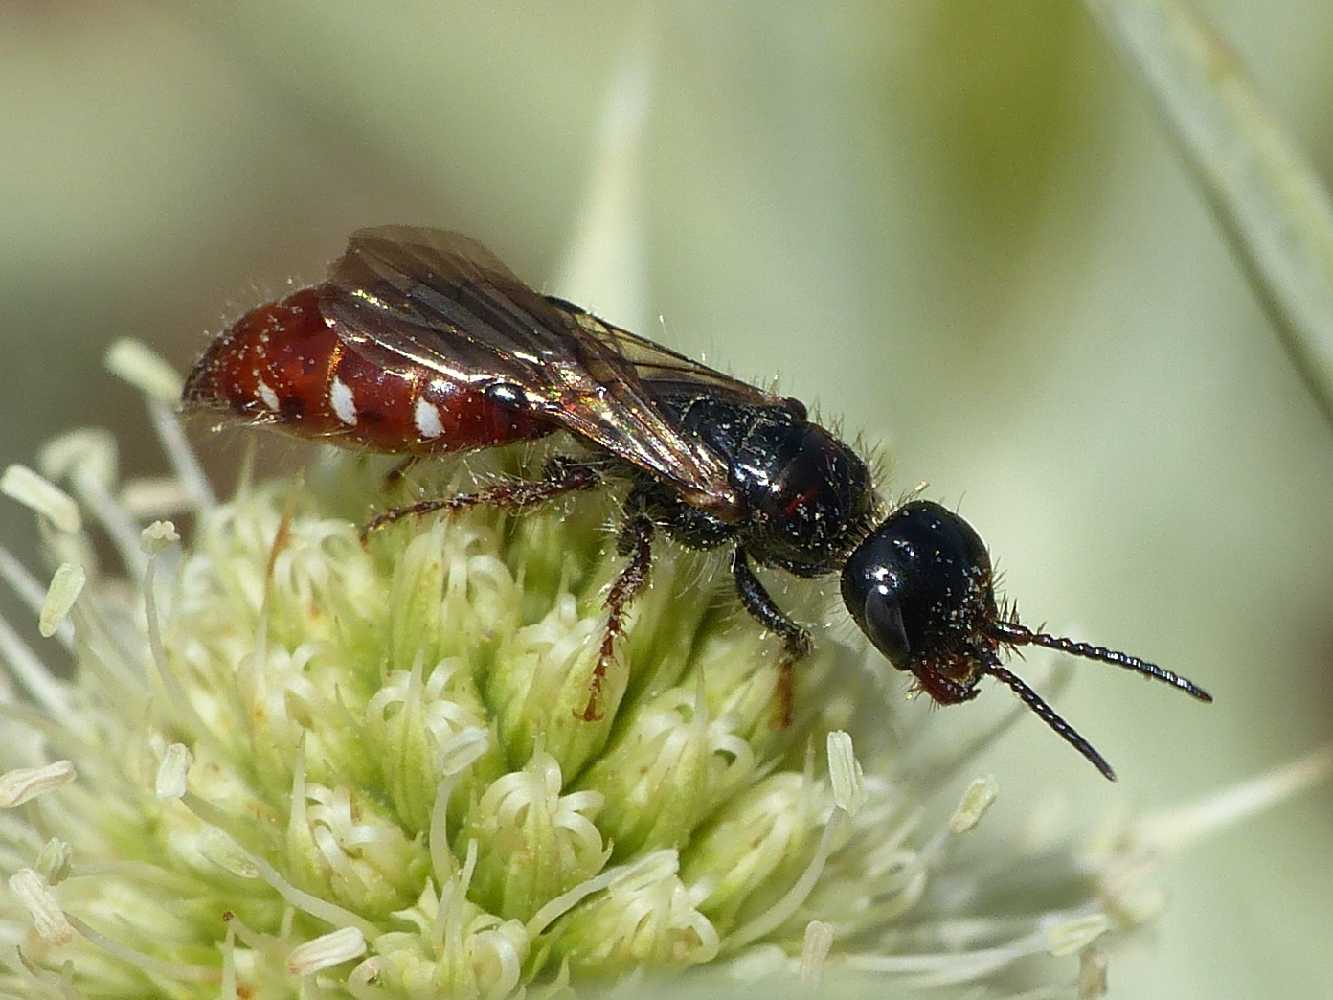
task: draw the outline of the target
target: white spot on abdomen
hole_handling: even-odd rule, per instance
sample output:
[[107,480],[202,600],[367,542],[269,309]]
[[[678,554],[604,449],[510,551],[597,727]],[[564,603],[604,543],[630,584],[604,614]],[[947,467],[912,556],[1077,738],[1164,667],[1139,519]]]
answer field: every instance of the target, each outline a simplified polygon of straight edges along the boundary
[[276,393],[264,380],[260,379],[257,383],[257,390],[259,397],[265,406],[272,412],[277,413],[280,409],[280,402]]
[[417,430],[421,438],[428,440],[440,437],[444,432],[438,408],[433,404],[419,397],[415,406],[414,418]]
[[330,384],[329,393],[329,401],[332,409],[338,420],[349,426],[355,426],[357,422],[357,413],[351,390],[339,377],[335,376]]

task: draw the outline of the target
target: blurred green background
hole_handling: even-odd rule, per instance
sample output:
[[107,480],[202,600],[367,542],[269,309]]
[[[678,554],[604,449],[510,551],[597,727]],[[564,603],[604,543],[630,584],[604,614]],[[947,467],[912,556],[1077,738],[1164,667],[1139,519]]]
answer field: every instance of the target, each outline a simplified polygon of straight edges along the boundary
[[[0,462],[24,461],[52,433],[93,422],[117,429],[128,474],[162,469],[136,393],[101,372],[105,344],[124,334],[147,340],[183,370],[223,321],[294,280],[316,279],[353,227],[390,221],[448,226],[479,236],[529,279],[750,379],[770,378],[890,449],[892,493],[929,479],[929,495],[960,507],[986,538],[1028,618],[1157,658],[1214,690],[1211,709],[1087,664],[1060,706],[1118,767],[1122,783],[1111,788],[1037,723],[1022,725],[987,762],[1003,789],[993,820],[1018,835],[1037,800],[1063,792],[1077,820],[1165,806],[1275,765],[1333,736],[1333,440],[1142,91],[1076,3],[974,0],[836,5],[673,3],[644,11],[618,3],[469,5],[316,3],[98,4],[8,2],[1,13],[0,328],[5,386]],[[1150,997],[1333,996],[1325,951],[1333,916],[1333,795],[1325,788],[1197,847],[1166,870],[1172,905],[1157,927],[1112,957],[1112,995]],[[1199,7],[1234,44],[1270,103],[1327,178],[1333,174],[1333,8],[1321,0],[1210,0]],[[642,148],[610,164],[616,224],[570,285],[554,284],[587,217],[588,192],[609,167],[599,138],[610,92],[637,72],[644,87]],[[0,542],[36,565],[30,518],[10,502],[0,506]],[[989,707],[937,714],[932,727],[962,737],[1005,700],[992,693]],[[209,445],[221,470],[240,452],[226,440]],[[0,605],[11,622],[30,617],[6,595]]]

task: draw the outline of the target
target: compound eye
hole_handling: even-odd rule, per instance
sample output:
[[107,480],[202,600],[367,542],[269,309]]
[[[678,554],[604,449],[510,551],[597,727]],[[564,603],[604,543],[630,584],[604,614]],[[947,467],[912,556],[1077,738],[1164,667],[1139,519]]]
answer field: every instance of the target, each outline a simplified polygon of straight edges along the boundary
[[867,595],[864,606],[864,630],[875,647],[888,658],[895,667],[903,670],[910,669],[911,650],[899,602],[881,585],[872,587]]

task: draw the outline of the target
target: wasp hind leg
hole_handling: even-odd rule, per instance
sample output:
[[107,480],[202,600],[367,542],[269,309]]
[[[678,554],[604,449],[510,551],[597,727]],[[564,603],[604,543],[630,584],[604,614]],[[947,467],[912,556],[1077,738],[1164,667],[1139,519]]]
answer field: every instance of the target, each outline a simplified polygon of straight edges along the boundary
[[742,547],[737,546],[733,553],[732,570],[737,592],[746,611],[763,626],[779,636],[783,645],[783,654],[780,661],[776,693],[776,709],[773,721],[773,729],[784,729],[790,726],[793,718],[794,692],[794,666],[811,652],[813,644],[810,634],[806,629],[790,619],[777,605],[750,568],[747,557]]
[[584,710],[575,714],[584,721],[598,721],[602,716],[601,691],[610,662],[613,658],[616,639],[623,633],[625,614],[632,602],[642,591],[648,581],[654,525],[646,513],[640,510],[629,514],[621,530],[618,545],[619,554],[629,559],[611,586],[604,603],[608,616],[599,651],[598,658],[589,686],[589,700]]
[[562,456],[555,456],[547,462],[541,479],[531,480],[521,479],[503,482],[479,491],[429,499],[384,511],[370,519],[362,528],[361,537],[364,544],[372,532],[405,518],[425,515],[438,512],[455,513],[479,506],[519,511],[542,505],[566,493],[590,489],[601,483],[602,474],[598,466]]

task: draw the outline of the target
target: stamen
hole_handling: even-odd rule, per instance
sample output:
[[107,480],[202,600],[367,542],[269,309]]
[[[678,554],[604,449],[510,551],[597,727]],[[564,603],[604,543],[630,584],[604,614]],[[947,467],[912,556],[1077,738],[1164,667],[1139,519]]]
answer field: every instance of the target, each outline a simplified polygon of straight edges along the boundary
[[138,546],[138,526],[131,515],[111,494],[117,474],[117,452],[114,438],[108,431],[98,428],[83,428],[59,436],[46,443],[39,453],[39,465],[44,475],[54,482],[68,481],[85,509],[92,511],[115,545],[126,567],[136,576],[142,573],[144,560]]
[[56,570],[41,609],[38,624],[39,633],[45,638],[51,638],[65,622],[69,613],[79,596],[86,581],[86,575],[82,567],[76,564],[62,563]]
[[855,815],[865,803],[866,795],[862,769],[854,754],[850,735],[842,731],[832,731],[826,737],[826,751],[828,760],[829,776],[835,803],[851,816]]
[[32,612],[39,616],[46,599],[46,589],[32,572],[8,550],[0,546],[0,577]]
[[287,959],[287,970],[295,975],[304,976],[347,962],[364,954],[366,950],[366,940],[360,929],[353,927],[344,927],[321,936],[305,943],[292,950]]
[[216,498],[193,451],[190,447],[174,411],[184,380],[159,356],[137,341],[123,338],[112,345],[105,358],[106,368],[140,390],[147,398],[150,418],[165,452],[179,480],[193,499],[196,510],[207,510],[216,506]]
[[206,731],[189,701],[184,688],[172,669],[163,643],[161,622],[157,605],[155,572],[159,554],[180,539],[170,521],[156,521],[142,532],[142,546],[150,556],[144,573],[143,592],[148,642],[152,658],[172,706],[180,715],[180,720],[193,724],[196,732]]
[[19,464],[11,464],[0,477],[0,491],[39,514],[48,518],[58,531],[72,534],[80,531],[81,521],[78,506],[70,496],[26,466]]
[[1326,746],[1308,755],[1273,769],[1253,779],[1230,786],[1188,805],[1173,808],[1140,821],[1134,828],[1135,840],[1153,849],[1163,852],[1179,852],[1208,834],[1229,826],[1249,816],[1260,812],[1308,787],[1326,779],[1333,773],[1333,746]]
[[[358,928],[368,937],[375,937],[379,932],[373,924],[341,906],[299,889],[288,881],[268,862],[233,842],[236,853],[244,858],[265,882],[295,908],[330,924]],[[216,807],[188,791],[181,799],[199,819],[225,833],[226,815]]]
[[155,555],[163,551],[171,545],[180,541],[180,537],[171,521],[165,520],[157,520],[141,531],[141,543],[144,551],[151,555]]
[[36,871],[24,868],[12,875],[8,882],[10,889],[32,917],[36,932],[42,941],[53,946],[64,945],[74,938],[75,931],[45,880]]
[[834,809],[822,832],[815,854],[801,875],[786,893],[767,910],[731,934],[726,941],[727,950],[733,952],[776,930],[796,913],[814,888],[837,841],[841,838],[854,810],[858,809],[866,801],[860,766],[853,755],[850,736],[844,732],[836,731],[828,734],[826,741],[830,778],[835,798]]
[[157,354],[138,341],[130,338],[123,338],[116,341],[108,348],[104,360],[105,366],[109,371],[132,385],[149,398],[174,404],[179,397],[183,384],[181,377]]
[[831,923],[819,920],[812,920],[806,926],[803,937],[800,965],[800,978],[803,985],[817,988],[822,978],[823,969],[834,940],[834,929]]
[[150,401],[149,414],[160,442],[178,479],[191,498],[194,508],[199,512],[211,510],[217,506],[216,497],[200,464],[184,433],[180,422],[172,408],[162,402]]
[[372,956],[357,965],[348,975],[345,986],[355,1000],[381,1000],[384,994],[381,989],[376,986],[383,972],[383,959],[378,956]]
[[69,760],[60,760],[41,767],[10,770],[0,777],[0,808],[12,808],[27,802],[47,792],[73,782],[77,777],[75,766]]
[[447,824],[448,804],[455,784],[464,771],[485,754],[489,744],[487,731],[478,727],[462,731],[441,749],[441,776],[432,810],[428,840],[433,872],[438,884],[442,885],[453,873],[454,857],[448,843]]
[[1043,953],[1066,955],[1079,950],[1110,929],[1110,922],[1103,913],[1066,913],[1048,915],[1033,929],[1002,944],[968,950],[952,948],[935,952],[911,954],[853,954],[841,956],[840,962],[851,969],[900,976],[899,982],[902,986],[924,988],[952,985],[982,978],[1026,957]]
[[529,937],[534,939],[543,932],[557,919],[572,909],[585,898],[606,889],[622,880],[634,879],[647,872],[656,870],[666,863],[674,864],[676,852],[671,850],[660,850],[648,854],[633,862],[606,870],[588,879],[549,901],[536,912],[526,925]]
[[117,958],[150,974],[190,982],[213,982],[219,980],[219,970],[214,967],[162,960],[110,938],[96,930],[75,916],[69,914],[68,921],[87,940]]
[[142,518],[157,518],[176,514],[190,507],[192,498],[176,476],[138,478],[127,481],[120,490],[118,501],[132,516]]
[[1094,913],[1086,916],[1078,917],[1054,923],[1046,928],[1047,943],[1045,948],[1051,956],[1060,957],[1075,954],[1111,929],[1111,923],[1106,914]]
[[183,743],[173,743],[168,746],[158,770],[155,781],[155,795],[159,800],[178,799],[184,796],[187,789],[187,775],[192,762],[192,753]]
[[142,576],[146,562],[140,543],[140,528],[133,518],[116,500],[102,483],[88,472],[76,472],[72,478],[72,485],[83,506],[92,513],[106,532],[127,570],[134,577]]
[[228,921],[225,936],[220,948],[222,955],[222,970],[220,994],[221,1000],[238,1000],[238,990],[235,947],[236,932],[231,921]]
[[47,441],[38,451],[38,465],[43,475],[54,482],[69,478],[80,472],[90,476],[107,488],[111,487],[117,476],[118,455],[115,437],[106,429],[93,427],[72,430]]
[[0,661],[7,664],[12,675],[53,720],[68,719],[70,714],[68,689],[19,636],[4,618],[0,618]]
[[1107,958],[1105,953],[1097,948],[1085,948],[1080,954],[1080,961],[1077,982],[1077,995],[1080,1000],[1093,1000],[1106,996],[1108,991],[1107,970]]
[[464,863],[457,876],[446,881],[441,887],[436,919],[432,930],[435,947],[442,950],[449,937],[462,934],[461,920],[463,908],[467,901],[467,893],[476,868],[478,857],[478,841],[474,838],[469,838]]
[[998,796],[998,785],[993,777],[988,776],[973,781],[964,792],[958,807],[949,821],[949,830],[955,834],[967,832],[974,828]]

